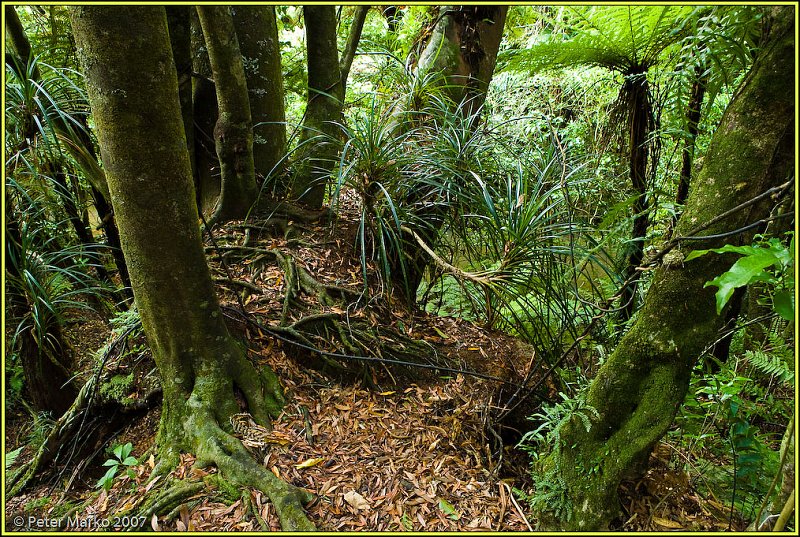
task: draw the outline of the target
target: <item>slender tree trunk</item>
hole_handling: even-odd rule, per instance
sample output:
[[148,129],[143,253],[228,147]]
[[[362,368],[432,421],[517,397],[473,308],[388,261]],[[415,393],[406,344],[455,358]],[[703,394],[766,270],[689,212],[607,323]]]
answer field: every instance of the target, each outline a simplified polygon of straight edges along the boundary
[[283,400],[277,378],[268,367],[258,372],[228,332],[221,314],[203,251],[178,94],[178,82],[168,35],[164,7],[88,6],[72,8],[72,27],[82,58],[90,101],[126,257],[130,260],[131,280],[142,324],[160,374],[163,391],[163,405],[157,443],[160,460],[157,472],[166,471],[177,463],[181,452],[193,452],[203,464],[217,464],[223,476],[239,486],[254,486],[265,491],[275,506],[284,530],[313,530],[300,505],[307,495],[281,481],[250,458],[245,448],[230,434],[229,417],[240,410],[234,392],[239,389],[256,421],[265,424],[280,411]]
[[[714,289],[704,287],[705,282],[728,269],[733,261],[728,256],[704,256],[684,264],[678,254],[655,271],[650,289],[638,319],[592,381],[586,401],[600,416],[592,419],[589,432],[575,415],[561,427],[559,440],[537,466],[537,482],[564,483],[551,491],[572,511],[569,519],[557,518],[546,507],[538,514],[544,527],[584,531],[604,529],[619,511],[618,488],[623,477],[645,464],[652,447],[668,429],[687,392],[691,372],[700,353],[715,338],[724,319],[715,312]],[[794,15],[789,8],[778,7],[771,10],[773,21],[770,38],[743,84],[730,103],[713,138],[703,170],[697,178],[675,233],[679,237],[691,233],[698,225],[711,221],[768,189],[785,181],[794,167]],[[739,228],[768,214],[769,206],[762,204],[739,210],[703,230],[702,235],[715,235]],[[700,249],[720,247],[726,240],[718,238],[692,242],[691,247]]]
[[[687,121],[687,137],[684,144],[681,169],[676,197],[677,205],[683,205],[688,197],[694,159],[695,150],[703,102],[705,95],[708,76],[703,66],[698,66],[695,71],[695,79],[692,85],[686,117]],[[680,216],[676,214],[675,221]]]
[[193,177],[196,173],[193,106],[192,62],[191,45],[191,18],[192,6],[166,6],[167,18],[172,52],[178,75],[179,91],[183,124],[193,175]]
[[213,75],[219,112],[214,131],[215,144],[221,171],[221,191],[217,207],[211,218],[215,223],[245,217],[257,196],[253,155],[253,131],[246,80],[240,51],[229,6],[196,6],[204,36]]
[[[32,49],[23,26],[13,5],[5,5],[4,9],[6,25],[6,34],[23,65],[27,65],[32,60]],[[40,76],[37,67],[32,76],[38,80]]]
[[336,35],[336,13],[334,5],[309,5],[304,7],[308,64],[308,89],[307,104],[299,143],[304,149],[293,180],[292,197],[313,209],[321,208],[324,200],[325,190],[336,160],[337,148],[335,140],[339,138],[339,129],[334,123],[340,121],[345,97],[346,81],[361,34],[368,6],[357,6],[347,43],[340,62],[338,53]]
[[652,107],[649,86],[645,73],[635,73],[628,76],[622,91],[628,93],[630,101],[630,114],[628,119],[629,135],[629,178],[636,197],[632,206],[634,218],[625,269],[623,276],[625,280],[634,279],[624,289],[620,299],[621,307],[620,316],[623,323],[630,319],[637,307],[637,297],[638,281],[636,269],[643,262],[645,241],[649,224],[648,181],[648,167],[650,155],[648,139],[652,131]]
[[218,117],[218,109],[215,88],[212,78],[212,72],[204,37],[196,9],[190,9],[190,33],[193,77],[192,102],[193,108],[192,113],[194,124],[195,182],[198,210],[208,218],[212,215],[222,189],[219,173],[219,162],[217,158],[213,131]]
[[285,187],[280,180],[283,170],[287,144],[283,78],[280,56],[280,47],[274,6],[235,6],[231,9],[245,69],[253,126],[253,155],[256,176],[262,184],[262,195],[269,199],[281,199],[285,192]]

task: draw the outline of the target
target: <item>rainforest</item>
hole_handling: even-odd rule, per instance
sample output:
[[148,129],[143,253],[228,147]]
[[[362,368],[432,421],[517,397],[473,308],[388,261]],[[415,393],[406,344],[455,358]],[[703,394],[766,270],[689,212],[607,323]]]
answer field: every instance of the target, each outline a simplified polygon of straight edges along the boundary
[[795,531],[795,322],[796,4],[752,5],[497,5],[267,5],[4,3],[4,206],[3,527],[8,531]]

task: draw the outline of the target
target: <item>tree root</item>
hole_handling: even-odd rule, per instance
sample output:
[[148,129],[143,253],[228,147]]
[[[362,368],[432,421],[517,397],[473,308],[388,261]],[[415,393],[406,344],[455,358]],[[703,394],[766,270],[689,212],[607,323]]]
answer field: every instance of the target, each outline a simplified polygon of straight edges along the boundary
[[184,431],[194,445],[199,466],[214,464],[224,478],[237,486],[257,488],[266,494],[274,505],[284,531],[315,531],[315,526],[308,520],[302,505],[311,501],[314,497],[308,492],[284,482],[255,461],[240,441],[220,428],[210,410],[197,406],[190,399],[189,406],[194,408],[185,421]]
[[83,386],[71,406],[56,423],[37,450],[33,458],[17,470],[7,481],[6,486],[9,496],[18,495],[29,483],[41,467],[53,459],[57,451],[77,429],[92,397],[98,376],[94,375]]
[[[173,481],[169,487],[161,487],[157,492],[147,496],[142,504],[135,508],[136,516],[142,517],[143,524],[148,524],[154,515],[158,516],[170,513],[177,509],[193,496],[199,493],[206,488],[206,483],[201,480],[188,480],[186,481]],[[134,531],[144,529],[141,527],[130,526],[125,530]],[[119,515],[124,517],[124,512]]]

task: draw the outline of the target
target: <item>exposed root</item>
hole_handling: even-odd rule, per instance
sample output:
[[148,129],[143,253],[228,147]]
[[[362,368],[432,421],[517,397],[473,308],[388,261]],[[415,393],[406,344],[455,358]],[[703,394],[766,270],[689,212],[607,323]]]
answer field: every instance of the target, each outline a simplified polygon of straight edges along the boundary
[[6,486],[9,496],[16,496],[26,487],[41,467],[51,461],[57,452],[58,448],[65,443],[74,433],[82,421],[81,418],[86,410],[93,393],[97,380],[96,374],[87,381],[79,392],[74,402],[56,423],[37,450],[33,458],[16,471],[7,481]]
[[252,487],[261,490],[269,497],[275,508],[281,522],[281,526],[284,531],[315,531],[315,526],[308,520],[302,505],[309,502],[314,498],[309,492],[284,482],[255,461],[240,441],[220,428],[210,410],[196,407],[190,399],[188,405],[195,408],[186,421],[184,427],[184,432],[194,445],[199,464],[204,465],[213,464],[218,468],[225,479],[241,487]]
[[[177,509],[193,496],[203,491],[206,487],[206,483],[201,480],[187,480],[185,481],[172,481],[168,487],[161,487],[155,492],[147,496],[139,507],[135,509],[137,517],[142,517],[143,525],[149,523],[153,516],[160,516],[171,512]],[[144,529],[141,527],[130,526],[125,529],[132,531]]]

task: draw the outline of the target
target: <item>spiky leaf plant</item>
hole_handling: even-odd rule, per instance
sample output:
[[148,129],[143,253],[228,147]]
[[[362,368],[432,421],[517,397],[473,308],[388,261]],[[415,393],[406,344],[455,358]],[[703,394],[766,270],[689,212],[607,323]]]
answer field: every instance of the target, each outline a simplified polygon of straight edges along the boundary
[[7,319],[14,331],[9,346],[12,351],[12,363],[18,359],[24,372],[29,394],[36,409],[57,412],[63,411],[71,404],[75,391],[72,382],[74,355],[64,335],[66,325],[78,319],[81,311],[93,309],[92,300],[97,303],[102,299],[104,288],[88,273],[89,269],[99,263],[97,253],[86,245],[74,246],[59,244],[56,236],[51,233],[51,224],[44,218],[45,214],[40,198],[31,196],[11,178],[6,187],[6,271]]

